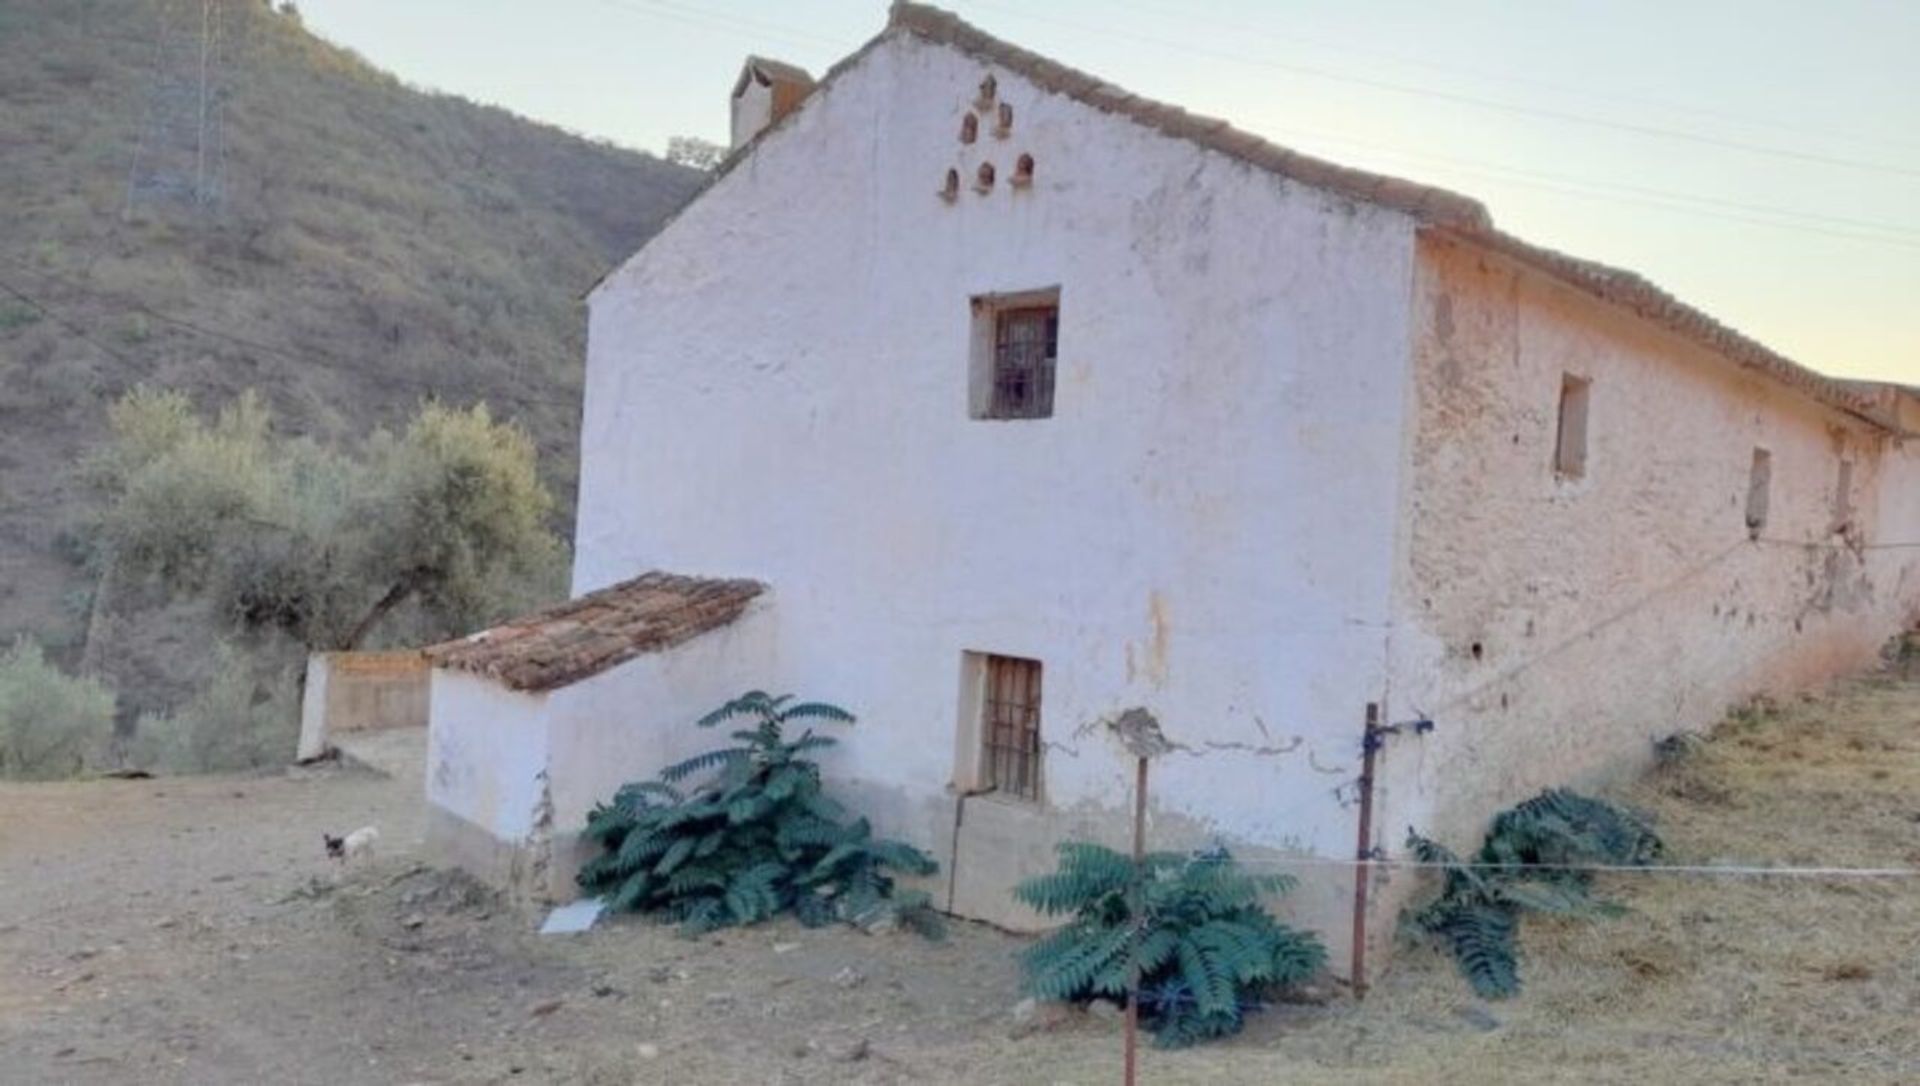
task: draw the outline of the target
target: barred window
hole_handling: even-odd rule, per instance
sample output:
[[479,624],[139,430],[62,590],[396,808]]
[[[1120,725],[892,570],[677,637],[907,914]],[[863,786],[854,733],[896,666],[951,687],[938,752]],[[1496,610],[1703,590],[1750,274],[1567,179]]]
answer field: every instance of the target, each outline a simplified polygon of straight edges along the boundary
[[1052,416],[1058,333],[1058,310],[1056,306],[1036,306],[997,311],[993,353],[992,396],[989,417],[1011,419],[1043,418]]
[[985,660],[981,731],[984,747],[984,784],[993,791],[1037,803],[1041,796],[1040,715],[1042,684],[1042,664],[1036,660],[990,655]]

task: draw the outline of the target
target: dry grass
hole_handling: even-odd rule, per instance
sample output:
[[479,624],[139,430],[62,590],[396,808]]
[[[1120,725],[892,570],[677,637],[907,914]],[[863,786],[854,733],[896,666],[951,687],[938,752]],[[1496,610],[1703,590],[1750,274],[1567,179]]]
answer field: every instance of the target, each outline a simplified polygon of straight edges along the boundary
[[[1459,1016],[1463,1008],[1481,1008],[1444,960],[1426,948],[1408,952],[1365,1005],[1297,1029],[1263,1023],[1246,1042],[1180,1061],[1194,1081],[1241,1081],[1249,1063],[1265,1059],[1243,1049],[1270,1046],[1292,1081],[1319,1081],[1291,1067],[1301,1057],[1324,1070],[1327,1082],[1365,1068],[1373,1081],[1441,1082],[1588,1081],[1661,1083],[1781,1081],[1920,1082],[1920,880],[1816,880],[1648,874],[1605,878],[1601,891],[1632,908],[1615,921],[1529,921],[1523,933],[1525,991],[1515,1000],[1483,1007],[1501,1024],[1485,1031]],[[1617,797],[1656,815],[1675,863],[1920,868],[1920,682],[1884,676],[1843,684],[1829,695],[1737,713],[1687,757],[1620,792]]]
[[[57,544],[84,514],[88,495],[73,485],[69,468],[103,438],[106,403],[138,381],[183,388],[206,406],[255,387],[295,432],[345,440],[403,421],[429,393],[458,405],[481,399],[526,425],[539,443],[548,478],[571,511],[584,334],[580,295],[601,273],[639,245],[699,181],[692,171],[457,99],[417,92],[254,2],[226,4],[226,207],[210,220],[147,203],[124,215],[129,168],[152,86],[157,5],[145,0],[37,0],[0,7],[0,278],[58,311],[58,320],[0,293],[0,641],[29,632],[63,655],[86,629],[89,581]],[[170,645],[151,614],[127,626],[106,657],[129,710],[168,708],[203,678],[196,653]],[[141,312],[143,306],[238,338],[199,335]]]

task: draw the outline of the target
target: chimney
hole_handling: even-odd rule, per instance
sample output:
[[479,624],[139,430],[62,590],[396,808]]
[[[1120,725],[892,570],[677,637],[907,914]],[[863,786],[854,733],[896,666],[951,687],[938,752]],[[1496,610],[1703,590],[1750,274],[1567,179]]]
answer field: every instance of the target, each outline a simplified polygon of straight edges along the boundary
[[779,61],[749,56],[731,92],[731,148],[737,149],[791,113],[814,88],[814,80],[804,69]]

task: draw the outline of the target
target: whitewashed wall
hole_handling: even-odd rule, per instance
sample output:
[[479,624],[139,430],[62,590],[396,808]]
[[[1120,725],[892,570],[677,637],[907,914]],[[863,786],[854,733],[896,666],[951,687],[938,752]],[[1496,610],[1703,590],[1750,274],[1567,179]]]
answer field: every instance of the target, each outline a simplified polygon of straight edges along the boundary
[[[1490,814],[1551,784],[1594,782],[1647,764],[1657,737],[1711,727],[1729,707],[1757,693],[1795,690],[1871,664],[1884,641],[1913,618],[1920,599],[1920,549],[1877,546],[1920,539],[1915,459],[1877,431],[1493,255],[1424,237],[1419,245],[1415,395],[1395,617],[1390,716],[1432,715],[1439,727],[1430,737],[1391,740],[1383,777],[1380,844],[1397,851],[1410,824],[1459,846],[1475,844]],[[1590,378],[1589,453],[1584,479],[1556,479],[1553,456],[1561,379],[1566,372]],[[1854,502],[1867,547],[1857,550],[1831,531],[1837,457],[1854,458]],[[1750,541],[1745,516],[1752,449],[1771,450],[1772,508],[1760,542]]]
[[[1125,706],[1146,704],[1186,749],[1155,770],[1156,835],[1169,846],[1221,838],[1275,850],[1350,856],[1355,825],[1349,799],[1364,704],[1382,688],[1409,334],[1412,228],[1402,215],[1338,200],[996,74],[1016,117],[1012,137],[959,144],[960,117],[989,68],[950,49],[896,36],[829,85],[592,296],[575,592],[587,591],[648,568],[761,578],[777,592],[775,664],[738,680],[840,701],[863,717],[832,770],[859,787],[884,824],[947,857],[961,841],[962,910],[1010,920],[1007,886],[1042,866],[1061,832],[1123,833],[1131,767],[1088,727]],[[967,649],[1033,657],[1045,662],[1046,810],[975,799],[956,834],[952,782],[962,656]],[[970,296],[1053,286],[1061,289],[1060,374],[1055,417],[1042,422],[968,419]],[[947,205],[935,195],[949,167],[971,182],[979,161],[996,162],[1000,184]],[[1335,930],[1350,883],[1322,880],[1301,902]],[[1036,184],[1021,192],[1006,185],[1020,152],[1036,157]]]
[[429,843],[438,856],[498,882],[520,882],[525,865],[545,865],[550,805],[548,796],[549,730],[547,696],[512,692],[477,675],[437,668],[431,672],[426,787],[429,815]]
[[733,623],[668,650],[640,656],[617,667],[549,693],[550,764],[553,827],[557,836],[578,833],[595,804],[606,801],[622,784],[655,776],[661,768],[703,751],[732,744],[727,734],[741,726],[737,723],[714,729],[696,729],[695,720],[750,688],[755,678],[778,669],[774,600],[762,597]]

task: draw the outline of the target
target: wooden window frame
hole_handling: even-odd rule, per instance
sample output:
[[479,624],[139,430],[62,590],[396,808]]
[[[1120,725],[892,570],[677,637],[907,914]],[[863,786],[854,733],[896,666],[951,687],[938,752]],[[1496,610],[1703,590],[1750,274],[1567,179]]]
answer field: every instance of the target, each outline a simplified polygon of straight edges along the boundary
[[[969,411],[974,419],[1018,421],[1051,418],[1055,415],[1060,349],[1060,293],[1057,287],[1031,291],[977,296],[972,299],[973,327]],[[1030,333],[1037,323],[1038,335],[1019,336],[1023,325]]]
[[1044,802],[1044,746],[1042,739],[1044,708],[1044,664],[1038,659],[983,652],[966,652],[963,667],[962,722],[956,787],[965,794],[988,795],[1020,804],[1039,805]]

